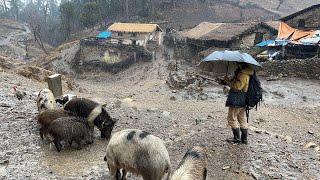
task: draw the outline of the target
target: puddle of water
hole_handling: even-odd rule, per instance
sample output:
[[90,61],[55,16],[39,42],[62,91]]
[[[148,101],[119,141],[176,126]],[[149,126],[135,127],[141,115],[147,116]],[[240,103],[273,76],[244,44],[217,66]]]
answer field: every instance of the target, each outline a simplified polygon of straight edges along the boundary
[[60,176],[79,176],[79,174],[84,174],[84,172],[88,172],[95,166],[104,166],[107,172],[107,166],[103,159],[105,155],[105,151],[107,146],[107,141],[101,140],[95,140],[94,144],[90,145],[83,146],[81,150],[77,150],[72,147],[67,146],[63,148],[61,152],[57,152],[53,145],[51,150],[49,147],[49,144],[47,144],[44,150],[44,155],[41,160],[44,166],[48,166],[52,171],[54,173]]

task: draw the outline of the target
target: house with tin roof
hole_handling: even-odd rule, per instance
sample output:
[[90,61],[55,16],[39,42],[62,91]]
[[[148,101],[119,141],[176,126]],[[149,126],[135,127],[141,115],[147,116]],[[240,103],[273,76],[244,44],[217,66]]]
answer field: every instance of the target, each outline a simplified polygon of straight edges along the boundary
[[152,43],[158,45],[162,45],[163,37],[163,33],[161,28],[156,24],[131,23],[113,23],[108,29],[108,31],[112,32],[111,39],[111,43],[118,44],[133,45],[142,46],[146,47],[148,43]]
[[281,21],[287,24],[292,27],[297,29],[310,30],[320,29],[320,4],[315,4],[317,5],[314,5],[299,11],[284,17],[280,18],[280,22]]

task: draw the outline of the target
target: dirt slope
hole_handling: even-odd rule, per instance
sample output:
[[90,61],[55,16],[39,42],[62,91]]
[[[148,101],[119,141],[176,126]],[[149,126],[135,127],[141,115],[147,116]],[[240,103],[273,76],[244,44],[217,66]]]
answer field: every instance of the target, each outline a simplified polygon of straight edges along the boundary
[[[16,60],[21,62],[32,61],[36,59],[45,55],[45,54],[41,49],[38,44],[34,41],[32,33],[30,29],[27,24],[21,23],[14,21],[6,19],[0,19],[0,55],[9,58]],[[46,44],[45,46],[49,52],[53,48]],[[28,47],[26,52],[26,45]],[[27,56],[27,52],[28,51],[28,58]]]

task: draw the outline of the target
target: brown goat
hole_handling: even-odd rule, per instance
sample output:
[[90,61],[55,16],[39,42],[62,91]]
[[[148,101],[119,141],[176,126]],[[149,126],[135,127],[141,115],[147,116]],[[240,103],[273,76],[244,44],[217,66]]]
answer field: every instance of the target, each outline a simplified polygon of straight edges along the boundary
[[38,122],[40,125],[41,126],[40,131],[40,136],[42,140],[43,138],[43,136],[47,136],[47,132],[48,128],[52,121],[53,121],[59,118],[64,117],[72,116],[74,114],[71,112],[67,111],[63,109],[49,109],[42,111],[38,116]]

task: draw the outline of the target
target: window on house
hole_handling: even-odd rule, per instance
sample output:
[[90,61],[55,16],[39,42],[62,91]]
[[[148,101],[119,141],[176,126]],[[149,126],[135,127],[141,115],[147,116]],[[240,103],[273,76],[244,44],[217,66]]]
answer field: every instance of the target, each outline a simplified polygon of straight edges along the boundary
[[118,32],[118,36],[123,36],[123,33],[122,32]]
[[299,27],[303,27],[301,28],[305,27],[305,19],[299,19],[298,26]]

